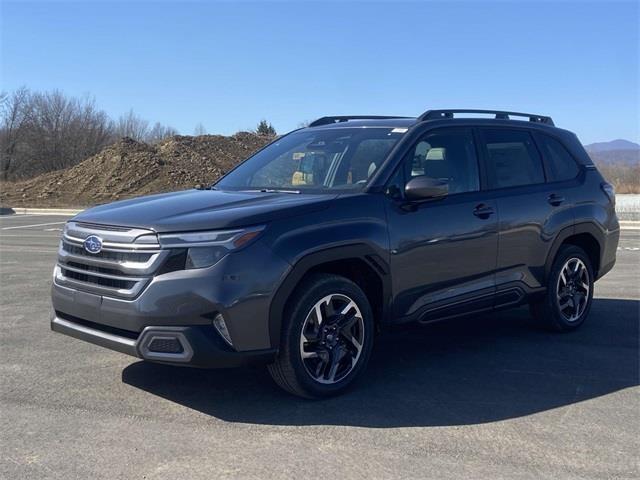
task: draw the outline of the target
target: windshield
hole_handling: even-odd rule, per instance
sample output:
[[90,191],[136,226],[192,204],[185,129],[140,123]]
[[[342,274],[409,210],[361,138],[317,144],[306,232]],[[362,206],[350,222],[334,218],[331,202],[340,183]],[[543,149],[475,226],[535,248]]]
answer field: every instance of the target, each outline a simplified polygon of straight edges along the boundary
[[337,128],[321,130],[305,130],[286,135],[257,153],[221,179],[214,187],[218,189],[241,190],[263,190],[318,191],[343,189],[361,189],[372,175],[381,165],[389,152],[401,136],[406,132],[407,128],[375,128]]

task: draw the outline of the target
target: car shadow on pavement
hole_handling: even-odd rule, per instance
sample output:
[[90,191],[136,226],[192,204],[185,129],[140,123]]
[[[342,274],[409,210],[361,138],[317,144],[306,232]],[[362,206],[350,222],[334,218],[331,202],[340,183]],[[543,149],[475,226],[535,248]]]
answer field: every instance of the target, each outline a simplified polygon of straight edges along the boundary
[[536,327],[525,308],[467,319],[413,327],[387,333],[378,339],[369,367],[361,380],[347,393],[339,397],[318,401],[303,400],[287,394],[274,385],[264,367],[227,370],[200,370],[137,362],[124,369],[122,376],[125,383],[166,399],[226,421],[278,425],[341,425],[371,427],[396,427],[462,425],[490,422],[528,415],[587,400],[639,384],[638,346],[640,301],[635,300],[595,299],[589,320],[578,331],[565,334],[550,333]]

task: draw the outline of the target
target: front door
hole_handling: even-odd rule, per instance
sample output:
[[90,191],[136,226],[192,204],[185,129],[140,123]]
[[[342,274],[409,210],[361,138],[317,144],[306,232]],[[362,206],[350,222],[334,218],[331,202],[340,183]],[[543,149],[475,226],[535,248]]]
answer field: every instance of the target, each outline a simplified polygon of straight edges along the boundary
[[[448,317],[472,310],[488,309],[492,307],[495,284],[498,215],[495,201],[485,199],[480,189],[478,162],[472,130],[465,127],[449,127],[429,131],[414,145],[391,181],[388,191],[397,193],[388,195],[387,208],[391,253],[392,284],[394,299],[394,314],[397,321]],[[405,182],[419,174],[449,182],[449,194],[442,198],[409,203],[401,195]]]

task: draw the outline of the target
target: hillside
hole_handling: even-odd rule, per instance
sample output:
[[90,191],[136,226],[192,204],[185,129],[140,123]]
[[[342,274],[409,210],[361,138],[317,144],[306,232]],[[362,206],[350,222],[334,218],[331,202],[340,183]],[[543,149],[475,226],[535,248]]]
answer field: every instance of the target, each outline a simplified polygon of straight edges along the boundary
[[22,182],[0,182],[0,205],[15,207],[74,206],[78,207],[107,202],[139,195],[191,188],[199,184],[210,184],[236,164],[267,143],[272,138],[245,132],[241,132],[232,136],[206,135],[194,137],[188,136],[174,136],[154,146],[125,138],[106,148],[96,155],[70,168],[45,174]]
[[621,139],[617,139],[612,141],[604,142],[598,142],[590,144],[585,146],[585,149],[590,152],[624,151],[640,151],[640,146],[636,143],[627,140]]
[[[146,194],[192,188],[199,184],[205,185],[213,182],[239,162],[270,141],[271,137],[244,132],[229,137],[217,135],[189,136],[173,136],[155,145],[151,145],[125,138],[71,168],[45,174],[29,180],[18,182],[0,182],[0,205],[12,207],[37,207],[58,206],[81,207]],[[619,193],[640,193],[640,150],[626,149],[616,150],[590,149],[589,153],[605,177],[614,184]]]
[[636,165],[636,166],[640,165],[640,150],[621,149],[623,150],[605,150],[597,151],[587,150],[594,163],[599,165],[610,164]]
[[[593,161],[606,179],[613,184],[618,193],[640,193],[640,149],[626,148],[617,149],[612,147],[619,147],[624,145],[621,142],[632,145],[637,145],[623,140],[589,145],[585,147]],[[593,149],[593,145],[600,145],[599,148]]]

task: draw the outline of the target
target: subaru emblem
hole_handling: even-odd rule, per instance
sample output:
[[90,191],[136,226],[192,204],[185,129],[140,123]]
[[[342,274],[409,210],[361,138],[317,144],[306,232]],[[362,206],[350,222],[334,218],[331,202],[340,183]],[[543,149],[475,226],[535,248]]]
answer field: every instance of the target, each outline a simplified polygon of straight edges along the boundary
[[93,235],[89,235],[85,240],[83,245],[86,251],[92,254],[96,254],[100,252],[102,248],[102,240],[100,237]]

